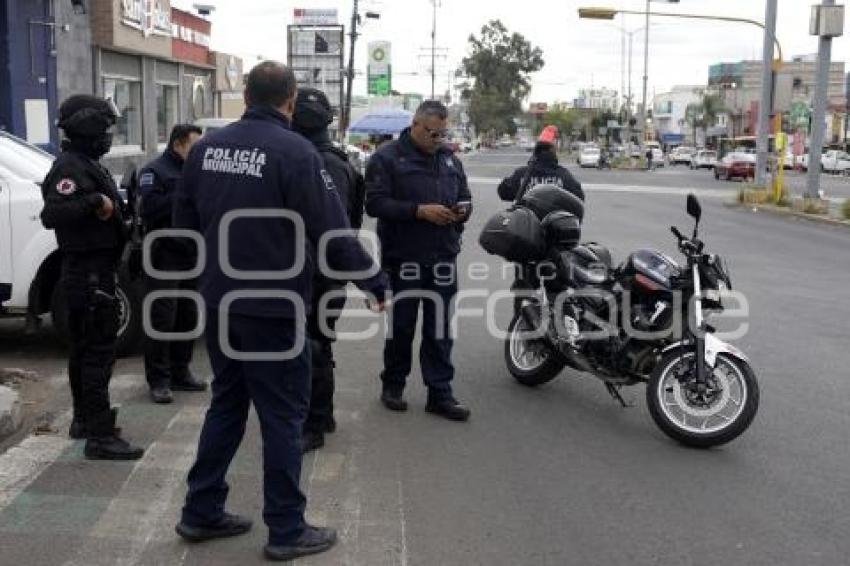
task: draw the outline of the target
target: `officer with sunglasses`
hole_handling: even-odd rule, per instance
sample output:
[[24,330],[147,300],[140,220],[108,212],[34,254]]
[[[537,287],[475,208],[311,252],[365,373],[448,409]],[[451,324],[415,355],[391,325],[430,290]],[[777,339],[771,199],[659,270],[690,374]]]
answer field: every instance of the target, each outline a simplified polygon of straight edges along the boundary
[[454,368],[450,359],[453,341],[449,331],[451,305],[457,290],[456,257],[460,251],[463,228],[471,213],[471,196],[462,164],[444,143],[447,137],[447,108],[438,101],[424,101],[417,110],[411,126],[403,131],[398,140],[384,145],[370,158],[366,175],[366,212],[378,219],[377,230],[381,246],[383,267],[389,274],[394,297],[390,314],[392,333],[385,342],[381,400],[389,410],[404,411],[408,408],[402,394],[412,363],[412,347],[421,301],[423,317],[420,359],[422,374],[428,390],[427,411],[451,420],[466,421],[471,411],[455,399],[452,388]]

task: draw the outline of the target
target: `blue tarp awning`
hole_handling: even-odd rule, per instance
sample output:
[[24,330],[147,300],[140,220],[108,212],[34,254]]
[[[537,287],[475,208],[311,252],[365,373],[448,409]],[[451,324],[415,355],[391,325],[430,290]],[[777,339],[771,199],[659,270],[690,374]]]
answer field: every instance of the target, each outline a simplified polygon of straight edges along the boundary
[[372,113],[365,115],[352,125],[349,129],[350,133],[373,135],[396,135],[411,124],[413,113],[403,110],[386,110]]
[[685,140],[685,134],[667,133],[663,133],[661,136],[661,142],[667,144],[682,144]]

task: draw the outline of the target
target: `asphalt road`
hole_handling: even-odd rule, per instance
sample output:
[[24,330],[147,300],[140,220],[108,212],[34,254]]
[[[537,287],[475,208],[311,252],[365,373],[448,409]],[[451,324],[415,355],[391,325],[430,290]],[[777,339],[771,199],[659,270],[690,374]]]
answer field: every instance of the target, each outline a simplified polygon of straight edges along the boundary
[[[667,439],[650,421],[641,385],[624,393],[637,407],[624,410],[610,399],[599,381],[567,371],[551,384],[531,390],[514,383],[504,366],[502,341],[489,336],[482,315],[461,318],[455,354],[457,396],[471,405],[474,418],[467,424],[448,423],[423,412],[424,392],[418,371],[411,376],[407,394],[412,409],[406,414],[387,413],[377,401],[381,338],[339,344],[338,429],[325,448],[306,458],[301,482],[309,495],[311,519],[340,528],[342,542],[332,553],[304,560],[302,564],[435,566],[502,565],[841,565],[850,557],[847,429],[850,424],[847,331],[850,308],[850,234],[845,230],[725,208],[738,186],[684,170],[650,173],[575,172],[589,193],[584,239],[608,243],[617,258],[645,245],[676,253],[669,226],[689,227],[684,194],[697,188],[704,207],[703,237],[710,248],[730,260],[734,285],[748,296],[750,332],[736,344],[750,356],[762,388],[762,408],[752,428],[734,443],[709,451],[688,450]],[[0,564],[262,564],[260,441],[254,417],[232,470],[229,507],[259,521],[251,535],[193,547],[173,535],[207,395],[180,394],[174,406],[153,406],[147,403],[139,359],[120,360],[113,390],[122,404],[122,423],[128,436],[150,447],[138,464],[87,462],[81,458],[82,446],[63,437],[67,414],[58,416],[55,433],[27,437],[0,457]],[[502,151],[468,156],[466,164],[476,204],[460,265],[485,261],[494,271],[484,282],[465,276],[462,288],[495,291],[509,287],[497,260],[482,253],[475,240],[482,224],[499,206],[493,181],[527,159],[527,154]],[[45,387],[64,396],[61,350],[39,339],[16,339],[13,352],[2,354],[0,365],[37,365]],[[364,329],[371,320],[346,320],[345,330]],[[195,369],[202,374],[209,366],[199,346]],[[507,323],[508,303],[500,303],[494,319]],[[0,347],[6,347],[14,331],[0,332]],[[480,308],[484,300],[470,298],[461,307]]]

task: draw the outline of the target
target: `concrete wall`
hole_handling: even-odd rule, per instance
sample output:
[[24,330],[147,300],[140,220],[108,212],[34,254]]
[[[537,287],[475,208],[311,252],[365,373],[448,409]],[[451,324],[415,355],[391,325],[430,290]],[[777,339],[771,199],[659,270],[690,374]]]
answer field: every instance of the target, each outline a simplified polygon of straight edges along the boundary
[[76,14],[70,2],[66,0],[55,0],[56,20],[58,28],[56,37],[57,45],[57,95],[60,103],[72,94],[87,93],[92,93],[94,88],[91,28],[89,14]]

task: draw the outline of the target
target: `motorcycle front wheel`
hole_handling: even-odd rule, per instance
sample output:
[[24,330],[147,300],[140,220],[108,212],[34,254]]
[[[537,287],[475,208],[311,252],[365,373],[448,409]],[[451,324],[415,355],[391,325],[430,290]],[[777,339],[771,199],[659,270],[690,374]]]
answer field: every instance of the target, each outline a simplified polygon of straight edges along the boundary
[[699,389],[695,380],[696,365],[694,352],[670,352],[661,359],[648,382],[646,394],[650,413],[657,426],[670,437],[685,445],[698,448],[708,448],[724,444],[736,438],[750,426],[757,412],[759,403],[759,387],[753,371],[746,362],[725,354],[718,355],[715,368],[710,373],[705,387]]
[[534,337],[536,333],[521,314],[517,314],[511,322],[508,328],[508,335],[505,342],[505,359],[508,370],[519,383],[531,387],[539,386],[552,380],[561,372],[565,364],[552,349],[550,345],[542,338]]

